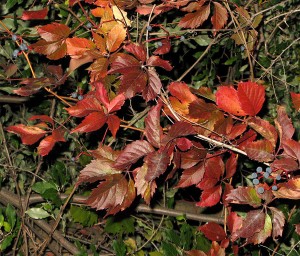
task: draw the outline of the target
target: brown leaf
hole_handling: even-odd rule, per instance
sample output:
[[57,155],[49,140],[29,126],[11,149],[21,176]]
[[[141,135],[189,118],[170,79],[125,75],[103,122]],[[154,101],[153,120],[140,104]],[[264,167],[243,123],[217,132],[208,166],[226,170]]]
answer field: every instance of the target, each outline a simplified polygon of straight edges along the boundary
[[208,19],[210,12],[210,4],[202,6],[195,12],[186,14],[180,21],[179,24],[180,27],[187,28],[195,28],[201,26],[205,20],[206,21]]
[[272,235],[273,239],[276,239],[278,236],[282,236],[284,224],[285,224],[285,217],[282,211],[274,207],[269,207],[272,213],[272,222],[273,226]]
[[251,187],[238,187],[238,188],[231,190],[231,192],[227,195],[226,200],[226,201],[230,203],[241,204],[248,204],[256,208],[260,206],[261,206],[261,198],[258,196],[256,191],[255,188]]
[[186,187],[197,184],[201,181],[203,177],[205,172],[204,163],[202,162],[197,165],[190,168],[184,170],[180,178],[179,182],[176,187],[182,187],[180,188]]
[[247,154],[249,158],[260,162],[268,162],[273,160],[274,158],[274,148],[271,142],[267,140],[260,140],[256,141],[247,143],[244,147],[244,149]]
[[214,13],[212,17],[211,16],[211,21],[213,25],[214,33],[213,31],[214,36],[216,35],[217,31],[224,27],[225,24],[227,23],[228,15],[226,8],[219,3],[217,2],[213,2],[214,6]]

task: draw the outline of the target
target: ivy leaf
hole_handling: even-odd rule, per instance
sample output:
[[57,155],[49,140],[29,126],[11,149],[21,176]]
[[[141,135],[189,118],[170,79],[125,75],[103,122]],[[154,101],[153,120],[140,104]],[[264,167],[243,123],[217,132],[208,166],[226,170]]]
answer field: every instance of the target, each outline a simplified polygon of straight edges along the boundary
[[87,115],[84,119],[77,127],[73,129],[70,133],[81,132],[79,133],[86,132],[90,132],[95,131],[101,128],[107,121],[107,117],[102,110],[97,112],[93,112]]
[[147,139],[154,147],[160,148],[161,144],[161,140],[163,133],[162,127],[160,125],[160,113],[162,105],[162,102],[159,102],[159,103],[150,109],[145,120],[145,130],[144,132]]
[[173,68],[169,62],[169,61],[164,60],[157,56],[149,56],[151,57],[147,60],[146,64],[149,66],[160,67],[168,71],[172,70]]
[[300,94],[298,93],[299,94],[292,92],[290,94],[292,99],[293,105],[296,111],[299,111],[300,109]]
[[46,15],[47,17],[48,12],[48,8],[44,8],[44,9],[32,11],[23,11],[21,18],[23,20],[38,20],[45,19]]
[[45,156],[49,154],[49,153],[53,148],[56,142],[65,142],[64,133],[65,133],[65,129],[61,127],[54,130],[53,130],[52,134],[43,139],[40,143],[37,149],[38,149],[38,154],[42,156]]
[[203,146],[199,143],[194,144],[194,145],[189,151],[183,152],[180,153],[180,168],[185,169],[191,168],[191,167],[195,165],[201,161],[205,158],[207,153]]
[[172,82],[168,87],[168,89],[171,95],[175,97],[183,104],[188,104],[198,99],[197,98],[193,93],[191,93],[190,89],[186,83],[182,82]]
[[243,147],[249,158],[261,162],[269,162],[273,160],[274,159],[274,155],[273,152],[274,148],[271,142],[267,140],[257,140],[259,141],[249,142],[244,146]]
[[146,182],[145,176],[147,175],[148,171],[148,167],[147,163],[144,163],[142,167],[136,168],[133,173],[134,174],[135,186],[137,190],[137,194],[142,196],[142,197],[149,206],[150,202],[150,201],[153,196],[155,191],[157,187],[155,180],[147,181]]
[[226,176],[224,177],[227,178],[227,179],[233,177],[234,173],[235,174],[237,166],[238,155],[236,154],[231,153],[230,158],[229,156],[229,160],[228,158],[225,165]]
[[282,236],[284,224],[285,224],[285,217],[282,211],[274,207],[269,207],[272,213],[272,223],[273,227],[272,234],[273,239],[276,239],[278,236]]
[[14,133],[20,136],[23,144],[30,145],[34,144],[35,143],[43,137],[45,136],[46,132],[46,131],[35,126],[26,126],[22,124],[17,124],[19,125],[10,126],[5,129],[9,132]]
[[117,50],[123,42],[125,40],[126,34],[126,30],[125,30],[123,25],[118,23],[110,30],[107,36],[106,44],[108,52],[113,52]]
[[255,245],[258,244],[264,243],[266,239],[270,236],[271,236],[272,230],[272,224],[271,217],[267,214],[266,213],[265,218],[264,226],[259,232],[253,233],[255,234],[247,239],[247,243],[251,243]]
[[35,219],[43,219],[48,217],[51,215],[48,212],[41,208],[31,208],[29,209],[24,213],[28,214],[29,217]]
[[282,142],[281,146],[282,146],[284,150],[284,154],[288,155],[289,156],[298,160],[299,163],[300,161],[300,143],[297,141],[290,139],[284,139]]
[[153,53],[154,54],[162,55],[168,53],[170,51],[171,47],[170,40],[168,38],[164,38],[166,39],[163,39],[160,41],[162,45],[156,49]]
[[56,60],[61,58],[65,56],[67,52],[66,38],[69,36],[70,32],[70,28],[67,26],[63,24],[56,23],[52,23],[38,28],[38,32],[42,38],[42,39],[35,43],[30,46],[35,50],[33,51],[35,51],[42,54],[47,55],[48,58],[52,60]]
[[163,140],[164,143],[167,143],[172,140],[178,137],[181,137],[189,135],[195,134],[196,132],[194,128],[190,123],[183,121],[178,121],[172,125],[167,135]]
[[297,178],[291,179],[288,182],[280,184],[279,186],[280,186],[278,190],[276,191],[272,191],[275,197],[277,198],[281,198],[292,199],[296,200],[300,199],[300,179],[298,176]]
[[255,208],[261,206],[261,198],[258,196],[256,191],[255,188],[251,187],[238,187],[238,188],[231,190],[231,192],[227,195],[226,200],[228,203],[243,204],[247,204],[252,206]]
[[183,172],[181,176],[178,185],[175,187],[180,187],[182,188],[197,184],[201,181],[203,177],[205,172],[204,164],[202,161],[201,163],[185,170]]
[[222,191],[222,187],[220,186],[216,186],[205,190],[202,192],[200,200],[196,205],[202,207],[210,207],[216,205],[220,200]]
[[275,121],[275,124],[278,130],[280,135],[280,139],[283,140],[287,139],[291,139],[295,131],[295,129],[290,118],[288,116],[284,107],[282,106],[278,106],[277,109],[277,117]]
[[148,85],[144,91],[142,93],[143,98],[147,101],[154,100],[160,92],[162,85],[161,81],[158,75],[154,70],[150,69],[149,68],[147,72],[148,76]]
[[[236,212],[232,212],[228,215],[227,220],[227,225],[229,230],[232,235],[232,238],[234,238],[234,235],[238,229],[239,230],[242,226],[243,222],[243,219],[239,216],[238,216]],[[234,241],[234,240],[235,239],[231,240]]]
[[200,230],[205,236],[207,238],[212,241],[221,241],[225,239],[226,238],[226,234],[223,228],[218,224],[214,222],[208,222],[208,223],[199,227],[198,230]]
[[212,17],[211,16],[211,21],[213,25],[214,33],[213,31],[214,36],[216,35],[217,31],[224,27],[225,24],[227,23],[228,15],[226,8],[221,5],[221,4],[217,2],[213,2],[214,6],[214,13]]
[[132,54],[139,60],[144,63],[145,62],[146,62],[147,55],[146,50],[144,46],[139,44],[130,43],[130,44],[125,45],[123,48],[128,52]]
[[137,140],[126,146],[117,159],[115,165],[116,168],[118,168],[122,169],[134,163],[139,159],[144,156],[154,151],[154,149],[150,143],[145,140]]
[[282,157],[284,158],[277,159],[272,162],[271,167],[274,170],[283,170],[287,172],[289,172],[294,171],[299,169],[299,164],[292,158],[286,157]]
[[26,85],[18,89],[13,90],[13,92],[21,96],[29,96],[39,92],[40,89],[46,86],[49,86],[53,83],[51,83],[49,78],[30,78],[26,79],[23,79],[20,84],[24,84]]
[[74,37],[72,38],[67,38],[66,40],[67,50],[67,54],[74,58],[78,58],[84,54],[85,52],[94,48],[96,47],[92,41],[85,38],[82,38]]
[[186,151],[190,149],[192,149],[190,148],[194,145],[193,144],[189,139],[183,137],[181,138],[177,138],[175,143],[178,148],[182,151]]
[[210,12],[210,4],[202,6],[195,12],[187,14],[180,20],[179,25],[180,27],[187,28],[192,28],[192,29],[200,26],[204,23],[203,22],[207,20],[209,16]]
[[145,162],[148,166],[148,170],[146,175],[145,176],[145,180],[148,181],[148,182],[153,180],[162,174],[166,171],[168,164],[169,166],[170,159],[168,155],[166,150],[160,150],[149,153],[145,158]]

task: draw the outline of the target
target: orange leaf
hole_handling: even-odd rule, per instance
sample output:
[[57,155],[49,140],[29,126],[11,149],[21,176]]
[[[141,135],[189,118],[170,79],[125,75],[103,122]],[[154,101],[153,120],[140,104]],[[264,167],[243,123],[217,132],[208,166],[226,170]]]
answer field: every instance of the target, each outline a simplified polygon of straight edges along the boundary
[[71,38],[67,38],[66,40],[67,48],[67,54],[70,55],[72,56],[70,57],[81,57],[82,54],[88,50],[95,48],[95,46],[93,42],[85,38],[80,38],[75,37]]
[[219,3],[217,2],[213,2],[214,6],[214,13],[212,17],[211,18],[211,23],[212,21],[214,31],[213,34],[216,35],[217,31],[222,28],[223,28],[226,23],[228,18],[228,14],[226,9]]
[[126,31],[122,25],[118,23],[118,24],[113,27],[109,32],[107,36],[107,39],[106,43],[107,49],[109,52],[113,52],[117,50],[123,42],[125,39],[126,35]]
[[179,24],[180,27],[187,28],[195,28],[201,26],[205,20],[206,21],[208,19],[210,12],[210,4],[203,6],[202,5],[200,9],[193,13],[186,14],[180,21]]
[[44,9],[33,11],[23,11],[23,13],[21,19],[24,20],[38,20],[43,19],[47,16],[48,10],[49,9],[45,8]]

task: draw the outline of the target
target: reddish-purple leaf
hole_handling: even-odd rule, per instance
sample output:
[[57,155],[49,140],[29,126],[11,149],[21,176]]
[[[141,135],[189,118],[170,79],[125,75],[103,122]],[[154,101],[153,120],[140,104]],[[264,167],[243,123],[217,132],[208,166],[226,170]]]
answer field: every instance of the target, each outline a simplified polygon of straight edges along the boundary
[[225,166],[226,174],[225,178],[230,178],[235,174],[237,166],[238,155],[233,153],[232,152],[229,158],[226,162]]
[[247,239],[247,243],[250,243],[256,245],[256,244],[260,244],[264,243],[267,238],[271,236],[272,230],[272,224],[271,217],[267,214],[265,214],[265,217],[264,226],[259,232],[255,232],[253,235],[248,238]]
[[162,105],[162,102],[159,102],[158,104],[150,109],[145,120],[145,129],[144,131],[148,141],[155,147],[160,148],[161,144],[161,141],[163,133],[162,127],[160,125],[160,119],[161,115],[160,113]]
[[242,227],[243,219],[239,216],[238,216],[236,212],[232,212],[228,215],[227,220],[227,225],[229,230],[231,234],[233,234]]
[[173,68],[169,62],[169,61],[164,60],[157,56],[151,56],[147,61],[147,65],[149,66],[153,66],[160,67],[168,71],[171,71]]
[[32,117],[28,118],[29,121],[40,120],[44,122],[48,122],[49,123],[53,126],[54,126],[54,120],[50,117],[46,115],[33,115],[35,116],[30,116]]
[[200,230],[205,236],[207,238],[212,241],[221,241],[225,239],[226,238],[226,234],[223,228],[218,224],[214,222],[208,222],[208,223],[199,227],[198,230]]
[[78,132],[90,132],[95,131],[99,129],[105,124],[107,120],[107,116],[103,113],[105,112],[93,112],[89,114],[88,114],[80,124],[75,128],[71,131],[71,133]]
[[48,8],[44,8],[44,9],[32,11],[23,11],[21,18],[23,20],[38,20],[45,19],[46,15],[47,17],[48,12]]
[[154,54],[158,54],[160,55],[165,54],[169,52],[171,48],[170,40],[167,38],[163,39],[159,42],[161,42],[161,46],[156,49],[153,53]]
[[142,45],[132,43],[125,45],[123,48],[128,52],[134,55],[136,58],[144,63],[146,60],[147,55],[146,54],[146,50],[144,46]]
[[275,197],[277,198],[281,198],[292,199],[296,200],[300,199],[300,179],[298,176],[296,179],[296,177],[292,179],[287,180],[289,181],[288,182],[279,184],[279,190],[277,191],[272,191]]
[[97,81],[97,82],[94,83],[95,89],[96,87],[96,91],[95,95],[98,100],[104,105],[106,109],[108,109],[110,102],[109,98],[108,97],[107,91],[104,86],[102,82]]
[[300,94],[298,93],[299,94],[292,92],[290,94],[292,99],[293,105],[296,111],[299,111],[300,109]]
[[248,157],[254,160],[261,162],[268,162],[273,160],[274,158],[274,148],[271,142],[267,140],[260,140],[256,141],[247,143],[244,147],[245,152],[247,153]]
[[176,145],[179,149],[179,150],[184,151],[188,151],[186,150],[192,149],[190,148],[194,145],[193,144],[189,139],[183,137],[181,138],[177,138],[175,143]]
[[185,169],[191,168],[191,167],[195,165],[201,161],[205,158],[207,153],[203,146],[199,143],[198,143],[188,151],[180,153],[180,164],[181,164],[180,168]]
[[154,149],[150,143],[145,140],[137,140],[126,146],[119,156],[116,161],[115,166],[117,168],[123,169],[132,164],[142,157],[154,151]]
[[201,195],[200,202],[199,202],[195,205],[202,207],[210,207],[215,205],[220,202],[221,195],[222,191],[222,187],[220,186],[216,186],[214,187],[213,187],[203,191]]
[[145,180],[149,182],[155,179],[165,172],[169,164],[170,160],[170,158],[166,150],[160,150],[159,151],[155,151],[148,154],[145,158],[145,162],[148,166],[147,174],[145,176]]
[[123,106],[125,101],[125,97],[124,94],[118,94],[116,97],[111,100],[107,108],[107,112],[110,113],[120,110],[122,106]]
[[50,79],[48,78],[30,78],[26,79],[23,79],[21,83],[19,84],[24,84],[26,85],[18,89],[13,90],[13,92],[19,95],[24,96],[29,96],[34,94],[38,92],[43,87],[51,85]]
[[118,157],[120,153],[120,152],[118,149],[117,151],[112,149],[110,146],[107,146],[100,143],[97,149],[93,150],[92,150],[87,151],[94,157],[92,158],[101,159],[105,159],[113,161],[113,163],[115,162]]
[[119,53],[112,58],[112,61],[110,70],[108,72],[109,74],[114,73],[122,73],[120,74],[131,73],[132,71],[132,69],[141,69],[142,64],[141,64],[139,60],[128,54],[123,53]]
[[217,110],[217,108],[215,105],[215,104],[210,103],[206,103],[204,100],[200,99],[196,99],[189,104],[189,114],[192,118],[203,119],[208,120],[211,116],[213,112]]
[[254,117],[248,120],[248,125],[261,135],[266,139],[271,142],[273,147],[275,148],[277,141],[277,136],[278,138],[277,132],[274,126],[269,123],[269,122],[258,117]]
[[284,151],[284,155],[287,155],[296,159],[300,162],[300,143],[297,141],[290,139],[284,139],[282,142],[281,146],[283,147]]
[[145,179],[145,175],[146,177],[148,171],[148,167],[146,163],[144,163],[144,165],[134,170],[134,174],[135,186],[137,190],[137,194],[142,196],[142,197],[149,206],[150,202],[150,201],[157,187],[155,180],[150,181],[146,181]]
[[33,144],[43,137],[46,133],[47,132],[35,126],[26,126],[22,124],[20,124],[16,125],[7,127],[6,131],[11,132],[17,134],[21,137],[22,143],[27,145],[31,145]]
[[49,153],[53,148],[56,142],[65,142],[64,135],[65,129],[61,128],[60,128],[53,130],[52,134],[44,138],[40,143],[37,149],[38,149],[38,154],[42,156],[45,156],[49,154]]
[[230,140],[236,139],[236,138],[244,133],[247,127],[247,125],[243,123],[239,124],[237,124],[233,126],[230,132],[226,137]]
[[201,181],[203,177],[205,172],[204,163],[202,162],[197,165],[192,167],[185,170],[184,170],[176,187],[180,187],[182,188],[197,184]]
[[115,115],[108,115],[107,119],[107,123],[108,127],[112,134],[114,138],[116,138],[116,134],[119,129],[120,125],[120,121],[119,117],[118,117]]
[[142,95],[143,97],[147,102],[151,100],[154,100],[160,92],[162,85],[161,81],[158,75],[154,70],[150,69],[149,69],[147,73],[148,75],[148,86],[142,91]]
[[275,161],[271,163],[271,168],[274,170],[283,170],[287,172],[289,172],[294,171],[299,169],[299,165],[297,161],[296,162],[293,158],[285,157],[283,158],[282,158],[274,160]]
[[163,141],[166,143],[178,137],[186,136],[191,135],[196,133],[196,132],[194,128],[191,124],[184,121],[178,121],[172,125],[167,135],[164,139]]
[[279,132],[281,140],[290,139],[291,139],[295,131],[295,128],[294,128],[291,120],[288,116],[284,107],[282,106],[278,106],[277,111],[277,118],[275,121],[276,126]]
[[201,26],[205,20],[206,21],[208,19],[210,12],[210,4],[202,6],[195,12],[186,14],[180,21],[179,24],[180,27],[187,28],[195,28]]
[[214,35],[216,35],[217,31],[224,27],[224,26],[226,23],[228,18],[228,14],[226,8],[221,5],[221,4],[217,2],[213,2],[214,6],[214,13],[212,17],[211,18],[211,23],[212,21],[214,31]]
[[272,235],[273,239],[276,239],[278,236],[282,236],[284,224],[285,224],[285,217],[282,211],[274,207],[269,207],[272,213],[272,222],[273,226]]
[[252,206],[256,208],[260,206],[261,206],[261,199],[258,195],[254,187],[238,187],[238,188],[231,190],[231,192],[227,195],[226,200],[228,203],[243,204],[247,204]]

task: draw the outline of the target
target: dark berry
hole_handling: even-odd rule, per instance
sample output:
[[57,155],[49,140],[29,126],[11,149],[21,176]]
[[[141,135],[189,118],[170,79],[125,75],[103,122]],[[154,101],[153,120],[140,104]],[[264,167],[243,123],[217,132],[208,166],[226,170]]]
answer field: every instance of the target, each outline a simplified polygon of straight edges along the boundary
[[158,47],[161,47],[163,45],[161,41],[157,42]]
[[257,173],[252,173],[251,176],[252,179],[254,179],[258,177]]
[[245,46],[243,44],[240,48],[241,51],[244,51],[245,50]]
[[12,56],[13,58],[17,58],[17,57],[19,53],[19,49],[15,49],[13,52]]
[[185,40],[185,36],[182,35],[180,38],[180,41],[184,41]]
[[21,43],[23,44],[20,44],[19,48],[21,51],[25,51],[29,49],[28,48],[26,44],[25,43]]
[[267,173],[271,174],[272,173],[272,169],[269,167],[267,167],[266,170]]
[[264,178],[267,178],[265,179],[269,178],[270,174],[267,172],[266,172],[263,174]]
[[152,31],[152,26],[149,25],[146,27],[147,31],[150,31],[148,32]]
[[79,99],[77,100],[82,100],[83,98],[82,94],[81,96],[80,94],[77,98]]
[[273,191],[279,190],[278,189],[277,185],[273,185],[272,188]]
[[77,96],[77,92],[72,92],[71,95],[72,98],[77,98],[78,94]]
[[263,167],[257,167],[256,171],[257,173],[261,173],[263,169],[261,168]]
[[86,25],[86,27],[90,29],[91,27],[92,29],[92,25],[89,21]]
[[17,35],[13,34],[11,38],[14,42],[15,41],[17,40]]
[[279,174],[277,174],[276,179],[276,180],[280,181],[278,180],[281,180],[281,175]]
[[263,187],[259,187],[258,186],[257,191],[259,194],[263,194],[264,192],[264,188]]
[[253,179],[252,183],[255,185],[258,185],[259,184],[259,180],[257,179]]

